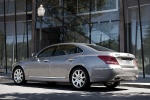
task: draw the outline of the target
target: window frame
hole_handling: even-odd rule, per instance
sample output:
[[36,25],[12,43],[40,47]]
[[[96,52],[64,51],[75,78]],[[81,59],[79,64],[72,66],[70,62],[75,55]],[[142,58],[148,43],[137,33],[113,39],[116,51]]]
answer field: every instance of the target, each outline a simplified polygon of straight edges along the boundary
[[54,48],[52,53],[51,56],[44,56],[45,57],[50,57],[54,56],[58,47],[59,46],[50,46],[52,47],[48,47],[40,51],[37,55],[38,58],[44,57],[43,56],[39,56],[40,54],[47,50],[51,48]]
[[[74,54],[83,53],[83,50],[79,47],[75,45],[71,44],[62,44],[64,45],[59,45],[55,51],[54,57],[55,56],[63,56],[70,55]],[[68,54],[70,53],[63,55],[57,55],[58,50],[60,46],[73,46],[77,48],[77,53],[72,53]],[[79,50],[80,48],[81,52],[79,52]]]

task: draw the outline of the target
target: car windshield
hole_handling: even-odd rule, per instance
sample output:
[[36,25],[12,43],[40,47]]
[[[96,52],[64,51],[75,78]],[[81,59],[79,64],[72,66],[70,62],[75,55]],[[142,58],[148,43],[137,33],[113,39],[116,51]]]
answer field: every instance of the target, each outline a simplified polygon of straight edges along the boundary
[[115,51],[101,46],[95,45],[86,45],[98,51],[106,51],[111,52],[115,52]]

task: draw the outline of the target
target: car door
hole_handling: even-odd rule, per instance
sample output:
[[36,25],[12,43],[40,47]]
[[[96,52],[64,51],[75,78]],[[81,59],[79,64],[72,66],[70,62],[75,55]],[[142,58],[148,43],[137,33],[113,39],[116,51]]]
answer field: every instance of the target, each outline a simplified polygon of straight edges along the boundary
[[30,62],[28,66],[29,66],[29,77],[36,80],[36,79],[39,80],[37,79],[42,79],[46,78],[45,79],[50,77],[50,57],[53,56],[54,53],[56,49],[56,46],[52,47],[49,47],[45,49],[38,53],[36,57],[31,61],[33,62]]
[[60,45],[57,50],[54,57],[51,57],[50,70],[50,75],[51,77],[61,79],[66,78],[69,72],[69,70],[74,66],[72,66],[74,61],[74,57],[78,55],[77,51],[77,47],[73,45]]

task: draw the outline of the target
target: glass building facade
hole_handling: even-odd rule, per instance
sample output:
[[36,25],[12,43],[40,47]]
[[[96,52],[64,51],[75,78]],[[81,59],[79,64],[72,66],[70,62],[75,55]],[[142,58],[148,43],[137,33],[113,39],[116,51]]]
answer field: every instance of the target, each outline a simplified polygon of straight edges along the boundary
[[30,48],[31,34],[31,30],[32,12],[32,2],[29,0],[0,0],[0,8],[1,6],[0,13],[0,66],[4,66],[5,67],[7,73],[7,70],[11,71],[11,67],[14,62],[27,58],[30,51],[31,50],[27,48]]
[[[4,66],[7,71],[11,71],[11,67],[14,62],[25,59],[29,57],[31,53],[36,52],[45,47],[52,44],[64,42],[71,42],[92,43],[106,47],[117,51],[133,53],[136,57],[139,64],[139,68],[147,74],[150,74],[150,55],[149,50],[150,40],[149,42],[150,23],[149,18],[150,16],[148,12],[150,1],[148,0],[0,0],[0,53],[0,66]],[[42,20],[42,26],[40,22],[41,20],[37,14],[37,9],[40,5],[42,3],[45,9],[45,14]],[[40,25],[42,28],[42,34],[40,37]]]
[[125,51],[128,52],[132,53],[136,56],[138,63],[139,68],[143,70],[145,74],[150,74],[150,46],[149,48],[150,44],[150,15],[149,11],[150,7],[150,1],[148,0],[125,0],[123,1],[124,9],[124,14],[125,32],[126,32],[125,37],[125,49],[126,47]]

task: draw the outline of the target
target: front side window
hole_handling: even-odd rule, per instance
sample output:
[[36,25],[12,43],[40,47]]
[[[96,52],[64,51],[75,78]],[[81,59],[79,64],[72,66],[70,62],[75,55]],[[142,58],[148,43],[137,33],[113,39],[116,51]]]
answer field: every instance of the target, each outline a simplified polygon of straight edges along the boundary
[[48,57],[53,56],[57,47],[58,46],[53,46],[55,47],[50,47],[45,49],[38,54],[38,57]]

